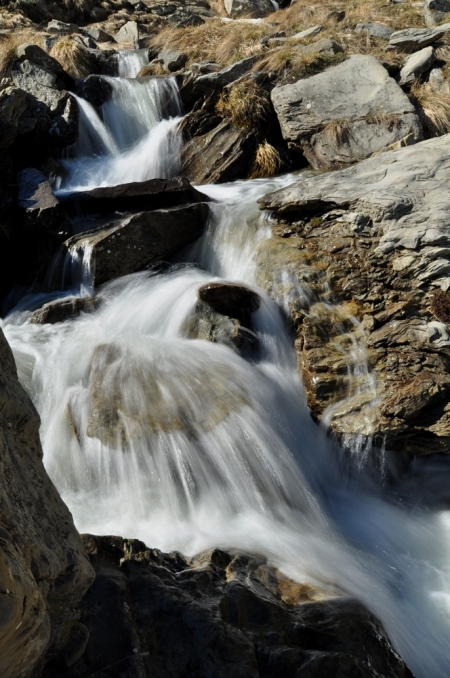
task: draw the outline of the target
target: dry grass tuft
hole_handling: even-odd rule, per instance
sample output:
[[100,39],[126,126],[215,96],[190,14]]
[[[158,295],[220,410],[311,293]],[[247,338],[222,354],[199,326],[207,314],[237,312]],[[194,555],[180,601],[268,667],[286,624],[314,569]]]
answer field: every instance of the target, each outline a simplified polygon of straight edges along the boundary
[[262,38],[273,32],[273,28],[264,24],[254,24],[234,22],[224,22],[218,19],[212,19],[199,26],[184,28],[178,28],[170,26],[160,31],[153,39],[152,46],[159,50],[170,48],[176,48],[188,55],[188,65],[194,62],[209,60],[217,62],[222,65],[228,65],[246,57],[264,51],[260,42]]
[[266,141],[262,142],[264,143],[259,144],[256,151],[255,158],[251,171],[248,178],[250,179],[263,178],[274,176],[280,169],[282,164],[281,158],[276,148]]
[[446,293],[439,289],[431,298],[430,303],[430,308],[434,316],[440,321],[446,323],[450,323],[450,295]]
[[32,30],[27,29],[25,30],[3,36],[0,40],[0,77],[9,77],[15,63],[17,54],[17,48],[24,43],[32,43],[41,46],[42,42],[42,35]]
[[226,119],[230,120],[234,126],[243,129],[250,129],[258,127],[269,119],[270,115],[270,105],[269,96],[265,90],[251,80],[246,79],[240,81],[229,87],[223,90],[216,105],[216,110],[219,115]]
[[300,47],[290,45],[284,46],[271,50],[256,64],[255,70],[260,71],[271,71],[282,77],[303,78],[309,77],[322,71],[345,60],[346,54],[343,52],[333,55],[329,55],[322,53],[317,53],[303,54]]
[[73,37],[63,37],[55,43],[50,52],[50,55],[57,60],[68,74],[75,78],[80,78],[85,77],[94,72],[95,68],[88,50]]
[[344,144],[348,141],[351,129],[350,121],[346,119],[336,120],[331,121],[324,127],[323,132],[328,141],[333,144],[340,145]]
[[410,97],[416,107],[423,122],[433,135],[439,136],[450,132],[450,93],[442,93],[434,90],[429,83],[415,83],[411,89]]

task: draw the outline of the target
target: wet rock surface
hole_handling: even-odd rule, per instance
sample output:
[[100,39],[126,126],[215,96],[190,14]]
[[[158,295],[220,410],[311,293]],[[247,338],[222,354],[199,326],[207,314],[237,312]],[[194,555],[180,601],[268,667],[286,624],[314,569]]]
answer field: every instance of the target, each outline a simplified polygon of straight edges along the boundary
[[198,293],[199,299],[215,311],[222,314],[238,319],[245,325],[250,323],[251,314],[259,308],[260,304],[260,296],[252,290],[243,285],[224,281],[209,283],[199,288]]
[[39,439],[39,418],[30,400],[18,382],[13,356],[4,336],[0,332],[0,349],[1,359],[0,386],[2,406],[0,421],[0,475],[1,493],[0,536],[0,674],[6,678],[29,675],[38,662],[41,666],[46,655],[57,657],[68,641],[76,616],[76,606],[92,582],[93,574],[71,516],[45,471],[42,462],[42,451]]
[[94,297],[78,297],[72,296],[45,303],[40,309],[33,312],[30,318],[30,322],[34,324],[43,324],[47,323],[52,324],[64,321],[78,316],[82,313],[89,313],[94,311],[99,307],[100,303],[98,299]]
[[392,649],[381,626],[361,604],[340,594],[330,594],[313,585],[294,583],[261,558],[238,553],[227,553],[217,549],[202,553],[189,560],[178,553],[164,554],[136,540],[85,535],[83,539],[96,572],[96,580],[83,601],[81,621],[90,631],[88,643],[80,659],[66,671],[47,665],[44,678],[87,678],[95,672],[103,673],[107,667],[110,678],[194,676],[236,676],[244,678],[313,677],[335,678],[338,672],[363,678],[411,678],[411,674]]
[[[296,331],[298,356],[310,406],[317,416],[326,416],[336,431],[385,438],[389,447],[417,454],[448,452],[450,437],[448,402],[450,391],[450,331],[444,311],[438,310],[433,301],[437,293],[444,295],[444,307],[450,274],[449,247],[450,227],[445,197],[450,168],[447,157],[450,140],[448,135],[441,139],[422,142],[413,147],[383,154],[344,171],[306,179],[262,199],[262,207],[273,210],[281,222],[274,230],[277,236],[261,247],[260,281],[277,299],[287,295],[292,300],[290,312]],[[355,336],[364,342],[366,354],[359,356],[369,372],[349,380],[348,370],[356,356],[352,353]],[[332,309],[319,302],[321,298],[334,302]],[[288,282],[279,275],[283,268],[288,274]]]
[[142,210],[151,210],[171,207],[193,203],[207,202],[209,198],[204,194],[194,188],[185,177],[180,177],[168,180],[160,179],[151,179],[146,181],[120,185],[116,186],[95,188],[91,190],[66,194],[60,196],[64,201],[69,202],[75,201],[80,203],[83,210],[98,214],[111,214],[115,212],[122,212]]
[[145,269],[152,263],[170,256],[198,239],[205,232],[209,209],[207,203],[198,203],[193,205],[189,205],[134,214],[93,230],[74,236],[65,243],[67,250],[81,250],[87,248],[92,253],[93,281],[97,286],[112,279]]

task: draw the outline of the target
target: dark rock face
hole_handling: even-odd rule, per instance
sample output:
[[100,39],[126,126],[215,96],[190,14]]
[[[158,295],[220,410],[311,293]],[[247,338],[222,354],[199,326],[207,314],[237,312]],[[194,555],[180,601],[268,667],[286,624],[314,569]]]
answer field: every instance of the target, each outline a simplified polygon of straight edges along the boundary
[[0,530],[0,674],[5,678],[29,675],[33,666],[44,661],[45,653],[56,658],[68,641],[76,616],[76,607],[93,580],[93,574],[71,516],[44,470],[39,435],[39,418],[31,402],[18,382],[14,359],[4,336],[0,332],[0,396],[2,404],[0,420],[0,489],[1,495]]
[[205,229],[209,210],[206,203],[196,204],[135,214],[108,225],[73,237],[65,243],[67,249],[91,248],[93,260],[95,285],[100,285],[109,280],[144,269],[151,263],[165,258],[193,242],[202,235]]
[[89,313],[94,311],[98,308],[100,303],[98,299],[94,297],[86,297],[82,298],[72,296],[46,303],[31,315],[30,322],[36,324],[43,324],[47,323],[52,324],[60,322],[79,316],[81,312]]
[[221,314],[240,320],[245,326],[249,326],[251,314],[259,308],[260,304],[260,297],[252,290],[240,284],[225,282],[213,282],[200,287],[198,291],[198,296],[200,300],[208,305],[215,311]]
[[99,75],[91,75],[79,82],[76,89],[76,93],[87,101],[96,108],[100,108],[105,103],[110,100],[112,93],[112,87],[110,83]]
[[25,44],[18,48],[18,57],[11,74],[11,78],[15,86],[27,93],[28,117],[34,120],[33,124],[29,123],[29,130],[32,134],[32,143],[38,148],[45,151],[62,148],[75,142],[78,137],[78,119],[79,115],[77,102],[65,89],[74,87],[74,82],[64,71],[59,63],[38,46]]
[[84,534],[83,539],[96,572],[96,581],[83,600],[81,622],[91,633],[82,657],[67,670],[48,665],[43,678],[87,678],[97,672],[115,678],[172,678],[180,676],[203,676],[249,678],[334,678],[338,675],[367,678],[413,678],[411,673],[392,649],[381,626],[365,608],[355,600],[341,597],[331,598],[323,591],[305,584],[296,584],[259,558],[213,550],[188,560],[178,553],[166,554],[147,548],[142,542],[114,537],[94,537]]
[[251,348],[254,342],[254,337],[242,324],[237,318],[232,317],[213,311],[211,307],[203,302],[199,302],[196,307],[194,316],[190,320],[184,329],[184,333],[190,338],[195,339],[200,339],[216,343],[220,343],[234,349]]
[[258,143],[258,136],[254,130],[238,129],[226,121],[222,121],[213,129],[200,136],[196,136],[187,142],[183,149],[183,163],[181,173],[194,183],[199,184],[226,182],[247,175],[251,167]]
[[92,213],[109,214],[119,211],[124,212],[131,211],[152,210],[194,203],[208,202],[209,198],[191,186],[188,180],[182,176],[170,180],[157,179],[109,187],[96,188],[89,191],[79,192],[63,196],[64,201],[76,201],[82,203],[83,209]]

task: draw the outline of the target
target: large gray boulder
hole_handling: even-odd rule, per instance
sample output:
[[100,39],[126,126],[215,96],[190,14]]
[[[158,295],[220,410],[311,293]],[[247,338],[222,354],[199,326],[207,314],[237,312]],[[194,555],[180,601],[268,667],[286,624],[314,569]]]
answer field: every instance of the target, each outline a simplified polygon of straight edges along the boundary
[[17,60],[11,74],[11,78],[15,86],[28,94],[27,103],[29,114],[35,121],[31,129],[33,133],[33,141],[36,146],[44,150],[64,147],[76,142],[78,135],[78,127],[79,113],[77,101],[69,94],[66,88],[74,86],[73,80],[66,74],[59,63],[38,46],[25,44],[19,47],[17,51]]
[[4,678],[14,678],[31,675],[34,666],[43,663],[47,651],[56,659],[70,641],[74,623],[77,617],[76,607],[93,580],[93,571],[87,559],[79,536],[73,524],[72,517],[46,473],[42,461],[42,450],[39,438],[39,417],[29,398],[19,384],[13,355],[0,329],[0,397],[2,405],[0,417],[0,675]]
[[424,13],[426,25],[432,27],[442,23],[450,18],[450,0],[424,0]]
[[142,270],[154,262],[164,259],[192,243],[204,233],[209,212],[208,205],[204,203],[203,203],[139,213],[119,219],[102,227],[74,236],[65,243],[66,248],[71,251],[83,250],[87,247],[91,250],[93,259],[94,285],[100,285],[112,279]]
[[139,46],[139,31],[137,23],[134,21],[129,21],[125,23],[115,36],[116,42],[120,44],[126,44],[131,46],[138,50]]
[[34,118],[29,118],[27,93],[18,88],[9,87],[0,91],[0,152],[4,153],[14,142],[17,137],[22,133],[31,129],[35,126],[36,122]]
[[275,11],[275,6],[268,0],[224,0],[224,6],[227,13],[231,18],[261,18],[266,16]]
[[[328,411],[328,421],[338,433],[363,435],[385,441],[388,448],[419,455],[450,451],[450,296],[446,290],[450,290],[450,134],[396,151],[385,153],[342,171],[302,179],[289,187],[266,196],[260,203],[281,221],[276,230],[279,235],[262,246],[259,259],[261,283],[277,298],[287,294],[297,331],[297,352],[309,403],[318,418]],[[349,355],[341,348],[347,345],[349,332],[366,356],[367,376],[348,380]],[[305,317],[304,300],[294,290],[308,282],[320,300],[328,289],[334,303],[313,305]],[[289,285],[279,274],[280,270],[289,272]],[[290,230],[296,238],[283,237]]]
[[416,142],[422,138],[422,129],[417,113],[407,97],[378,60],[371,56],[355,55],[344,62],[317,75],[292,84],[276,87],[272,90],[271,97],[281,128],[282,134],[291,149],[301,149],[312,166],[316,168],[334,166],[362,160],[411,134]]

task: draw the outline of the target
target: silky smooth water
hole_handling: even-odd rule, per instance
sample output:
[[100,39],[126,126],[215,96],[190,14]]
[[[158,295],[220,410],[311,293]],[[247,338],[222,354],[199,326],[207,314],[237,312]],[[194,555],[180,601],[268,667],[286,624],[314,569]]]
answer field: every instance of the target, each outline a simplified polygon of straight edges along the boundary
[[[268,216],[258,211],[256,198],[299,177],[287,176],[271,180],[258,180],[201,188],[216,201],[211,203],[212,218],[205,236],[165,273],[139,273],[113,281],[97,292],[102,303],[97,312],[55,325],[34,325],[29,322],[31,299],[24,300],[2,324],[13,350],[21,381],[39,410],[45,467],[71,510],[79,531],[139,538],[152,547],[192,554],[213,546],[262,554],[294,579],[320,584],[331,593],[343,591],[360,599],[381,619],[393,643],[418,678],[443,678],[448,675],[448,639],[450,631],[450,511],[427,508],[420,487],[428,478],[420,464],[402,490],[395,493],[364,470],[355,475],[341,462],[341,450],[309,416],[291,340],[282,307],[256,286],[256,255],[259,244],[271,235]],[[261,295],[261,306],[254,316],[257,347],[248,360],[226,346],[188,338],[199,286],[219,279],[242,281]],[[129,162],[128,142],[121,140],[120,119],[127,137],[130,112],[118,107],[103,118],[119,150],[116,159],[117,176]],[[103,155],[89,178],[92,186],[102,180],[111,155]],[[90,272],[86,267],[84,280],[70,293],[85,294]],[[438,471],[440,478],[450,470],[445,460]],[[306,284],[301,292],[307,302],[310,293]]]

